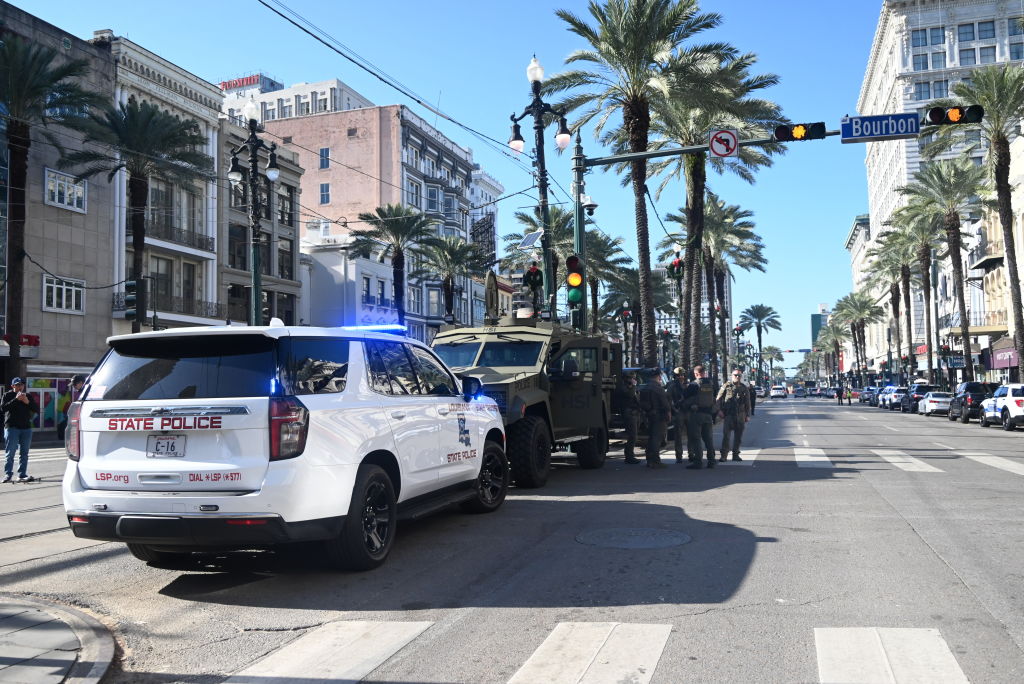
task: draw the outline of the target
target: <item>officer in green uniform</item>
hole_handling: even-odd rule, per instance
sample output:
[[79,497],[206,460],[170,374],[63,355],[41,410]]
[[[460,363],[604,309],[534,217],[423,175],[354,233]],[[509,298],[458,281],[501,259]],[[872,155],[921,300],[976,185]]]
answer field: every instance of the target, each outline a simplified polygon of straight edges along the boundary
[[668,396],[662,384],[662,379],[660,373],[654,373],[650,378],[645,389],[648,429],[649,427],[648,438],[645,453],[648,468],[665,468],[660,458],[660,451],[668,423],[671,418],[671,408]]
[[726,383],[720,390],[717,397],[719,415],[723,420],[723,431],[720,458],[721,462],[727,460],[730,449],[730,436],[732,436],[732,459],[737,462],[742,460],[739,454],[741,441],[745,425],[748,421],[751,407],[750,390],[742,381],[742,372],[734,369],[731,381]]
[[694,381],[688,385],[684,393],[683,408],[687,416],[688,451],[690,463],[686,468],[691,469],[702,469],[702,448],[706,450],[709,469],[715,467],[716,463],[712,432],[715,410],[715,393],[711,380],[705,377],[703,366],[698,365],[693,368]]

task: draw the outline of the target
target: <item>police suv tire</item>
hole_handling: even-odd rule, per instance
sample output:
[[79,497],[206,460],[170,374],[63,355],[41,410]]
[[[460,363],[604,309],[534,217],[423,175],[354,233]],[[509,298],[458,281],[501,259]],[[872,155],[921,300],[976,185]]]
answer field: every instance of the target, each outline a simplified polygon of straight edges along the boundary
[[148,545],[133,543],[128,543],[127,546],[130,553],[136,558],[156,567],[177,565],[186,560],[189,555],[187,552],[171,552],[158,550]]
[[338,536],[323,543],[328,559],[332,565],[340,569],[359,571],[374,569],[384,563],[393,545],[397,524],[397,506],[393,483],[384,470],[376,465],[364,463],[358,469],[347,516]]
[[463,510],[473,513],[489,513],[498,509],[505,500],[511,479],[509,464],[501,445],[493,441],[486,441],[482,455],[480,472],[474,484],[474,498],[461,503]]
[[1001,414],[1001,421],[1003,430],[1010,432],[1015,431],[1015,425],[1010,415],[1008,410],[1004,408]]
[[578,462],[581,469],[600,469],[605,464],[607,453],[605,433],[603,429],[599,428],[591,432],[591,437],[578,443],[574,447],[574,451]]
[[954,416],[951,409],[950,409],[948,413],[947,414],[947,418],[950,422],[954,422],[956,420],[956,416]]
[[962,407],[960,417],[960,422],[964,424],[968,424],[970,420],[969,411],[965,410]]
[[545,485],[550,472],[551,460],[551,444],[546,423],[540,417],[528,415],[508,427],[508,454],[513,479],[517,486],[523,488],[539,488]]

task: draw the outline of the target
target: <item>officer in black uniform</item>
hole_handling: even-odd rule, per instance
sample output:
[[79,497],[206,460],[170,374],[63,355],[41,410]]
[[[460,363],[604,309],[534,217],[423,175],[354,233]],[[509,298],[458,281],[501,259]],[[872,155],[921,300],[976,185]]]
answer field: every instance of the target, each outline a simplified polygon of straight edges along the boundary
[[684,396],[687,385],[685,370],[681,367],[676,367],[673,371],[674,379],[670,383],[667,391],[672,407],[672,423],[674,431],[674,443],[676,462],[681,464],[682,460],[684,439],[688,434],[687,425],[687,413],[683,410]]
[[524,274],[523,283],[524,287],[530,292],[533,308],[535,312],[539,311],[539,306],[543,296],[543,290],[544,286],[543,277],[543,272],[539,269],[536,261],[534,261]]
[[660,458],[660,451],[668,423],[671,418],[671,408],[668,396],[662,384],[661,372],[653,374],[649,380],[645,389],[646,401],[648,407],[647,416],[649,430],[646,448],[646,459],[648,468],[665,468]]
[[694,381],[688,385],[684,393],[683,407],[687,417],[688,448],[690,464],[685,467],[689,469],[702,469],[702,443],[707,456],[708,468],[714,468],[716,463],[712,432],[715,410],[715,391],[711,380],[705,377],[703,366],[698,365],[693,368]]
[[625,464],[636,464],[640,462],[635,456],[634,450],[637,441],[639,420],[641,408],[635,375],[624,375],[622,386],[618,390],[617,404],[623,421],[626,437],[624,448]]

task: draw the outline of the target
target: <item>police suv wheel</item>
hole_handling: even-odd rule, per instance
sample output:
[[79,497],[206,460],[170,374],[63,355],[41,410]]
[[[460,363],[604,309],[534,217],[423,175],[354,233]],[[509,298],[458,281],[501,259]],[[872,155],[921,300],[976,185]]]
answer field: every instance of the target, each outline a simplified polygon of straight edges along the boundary
[[134,557],[155,567],[174,566],[179,564],[186,560],[190,554],[185,552],[171,552],[159,550],[145,544],[128,543],[127,546],[129,551]]
[[538,488],[545,485],[550,472],[551,456],[551,443],[546,423],[540,417],[528,415],[508,427],[507,452],[513,479],[518,487],[527,488]]
[[964,424],[968,424],[970,420],[969,412],[967,410],[961,409],[960,422]]
[[984,411],[982,409],[979,419],[979,425],[984,428],[988,428],[990,424]]
[[1007,432],[1014,431],[1015,425],[1010,415],[1008,410],[1004,408],[1001,415],[1002,428]]
[[339,568],[358,571],[374,569],[384,563],[393,545],[397,523],[397,505],[393,484],[384,470],[378,466],[364,463],[358,469],[347,517],[340,533],[336,538],[325,542],[327,555],[332,564]]
[[508,461],[502,448],[499,444],[493,441],[487,441],[483,453],[480,472],[475,483],[475,497],[463,503],[462,508],[467,511],[475,513],[488,513],[497,510],[505,500],[510,482],[510,471]]

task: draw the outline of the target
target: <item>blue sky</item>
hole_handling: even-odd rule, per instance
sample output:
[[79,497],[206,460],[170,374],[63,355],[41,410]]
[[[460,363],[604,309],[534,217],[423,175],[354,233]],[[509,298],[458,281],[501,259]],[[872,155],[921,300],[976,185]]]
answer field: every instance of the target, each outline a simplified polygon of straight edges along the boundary
[[[524,70],[534,52],[550,75],[562,70],[564,57],[582,44],[553,13],[558,7],[586,15],[585,1],[484,3],[474,0],[392,0],[387,2],[287,0],[288,6],[327,30],[332,36],[452,116],[498,140],[508,139],[509,113],[521,111],[530,94]],[[863,145],[842,145],[837,138],[792,144],[789,151],[750,186],[734,177],[709,176],[709,185],[726,201],[750,210],[767,247],[767,274],[737,274],[734,301],[736,311],[759,302],[779,311],[784,330],[767,335],[766,342],[786,349],[810,346],[810,317],[821,303],[832,303],[851,289],[849,257],[842,244],[855,216],[868,210]],[[152,3],[126,0],[16,0],[12,3],[81,38],[90,38],[94,30],[108,28],[214,83],[259,70],[287,84],[338,77],[378,104],[404,103],[432,123],[435,117],[285,22],[254,0],[235,0],[223,3],[180,0],[155,13]],[[836,130],[843,115],[853,114],[882,1],[878,0],[756,2],[752,0],[702,0],[702,10],[720,12],[724,22],[703,40],[723,40],[760,57],[755,72],[778,74],[781,83],[766,93],[793,121],[823,121]],[[622,238],[633,257],[636,243],[631,194],[610,172],[590,173],[587,190],[600,205],[595,218],[600,229]],[[477,160],[512,193],[532,184],[522,167],[460,129],[441,119],[436,126],[462,145],[472,147]],[[552,142],[548,153],[550,174],[566,189],[570,184],[569,156],[556,156]],[[498,233],[516,230],[510,215],[530,202],[522,195],[501,203]],[[678,211],[683,204],[684,187],[672,184],[656,203],[660,214]],[[585,129],[584,144],[588,157],[605,154]],[[662,230],[651,215],[651,242],[657,241]],[[796,365],[800,355],[788,355],[786,366]]]

